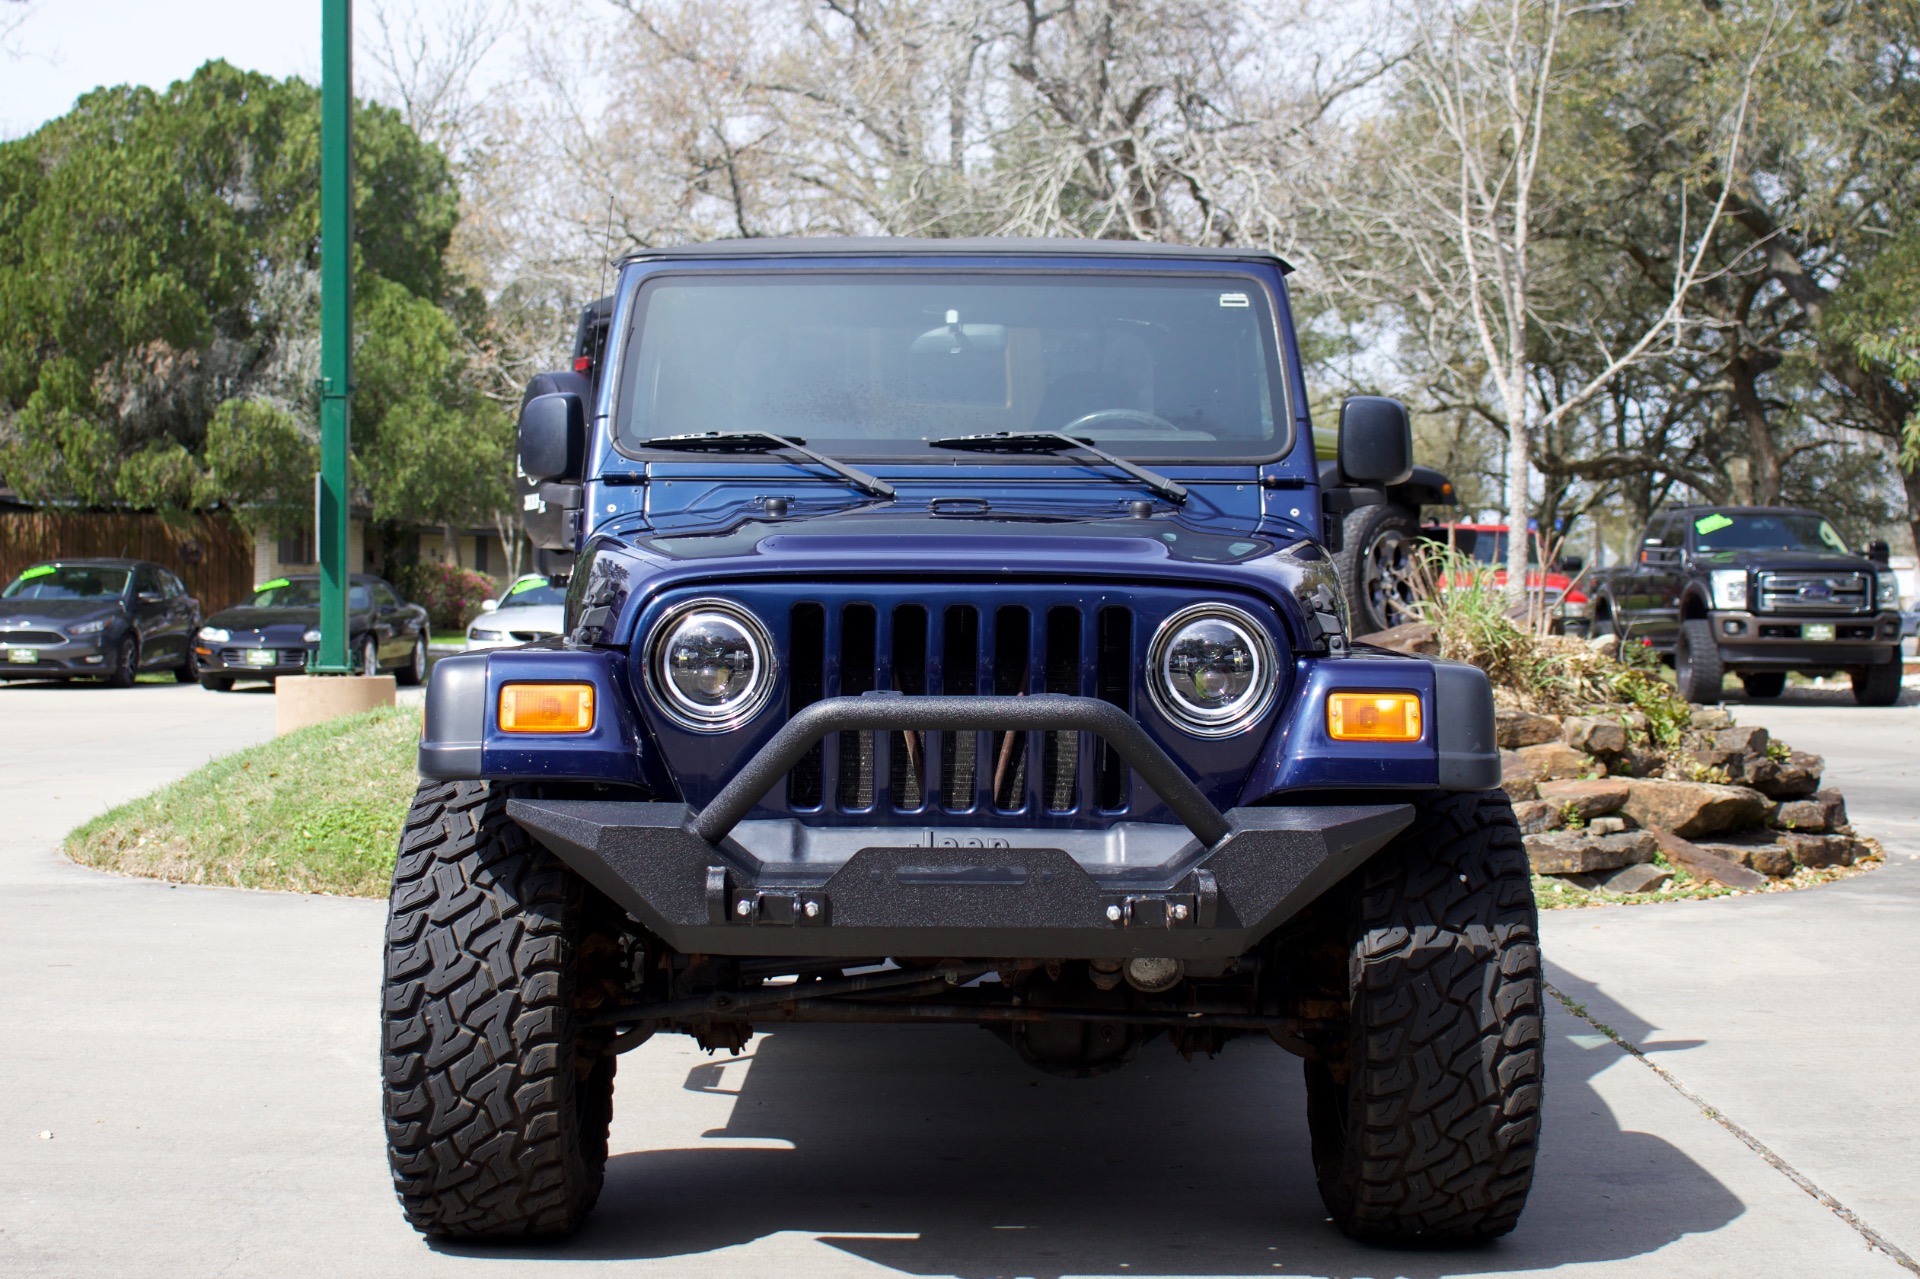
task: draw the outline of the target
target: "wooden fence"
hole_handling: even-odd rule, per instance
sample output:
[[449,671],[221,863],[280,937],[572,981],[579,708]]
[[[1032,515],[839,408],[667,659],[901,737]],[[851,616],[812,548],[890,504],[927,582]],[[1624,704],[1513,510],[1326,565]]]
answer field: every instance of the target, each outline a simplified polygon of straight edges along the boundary
[[153,561],[177,573],[208,615],[247,597],[253,584],[254,554],[252,536],[226,516],[199,515],[172,524],[151,513],[18,510],[0,512],[0,586],[35,562],[58,558],[121,557]]

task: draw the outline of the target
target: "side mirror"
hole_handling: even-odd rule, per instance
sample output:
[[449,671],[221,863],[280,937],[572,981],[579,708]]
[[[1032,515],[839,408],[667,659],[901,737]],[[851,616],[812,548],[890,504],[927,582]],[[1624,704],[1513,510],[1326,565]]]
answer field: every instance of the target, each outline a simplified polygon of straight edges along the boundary
[[1584,557],[1570,555],[1560,557],[1558,568],[1560,573],[1569,576],[1575,576],[1582,572],[1585,566]]
[[1866,551],[1867,559],[1881,565],[1890,565],[1891,553],[1889,543],[1884,540],[1876,539],[1869,543]]
[[1412,467],[1412,436],[1410,418],[1404,405],[1392,398],[1371,396],[1349,397],[1342,402],[1337,447],[1338,465],[1345,481],[1387,485],[1403,484],[1410,476]]
[[580,396],[570,393],[550,393],[533,397],[523,406],[518,427],[518,446],[521,470],[533,481],[576,482],[583,476],[585,462],[586,436],[584,404]]
[[490,613],[496,611],[499,606],[497,601],[492,599],[486,599],[481,602],[480,607],[482,613]]

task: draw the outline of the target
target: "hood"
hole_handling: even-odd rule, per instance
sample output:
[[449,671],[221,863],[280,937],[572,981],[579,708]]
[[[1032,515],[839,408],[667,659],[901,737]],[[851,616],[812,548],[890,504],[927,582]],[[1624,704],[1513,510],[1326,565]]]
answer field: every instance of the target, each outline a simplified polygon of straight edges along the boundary
[[469,633],[475,629],[509,631],[544,631],[557,634],[564,630],[564,605],[550,604],[500,608],[477,616],[468,626]]
[[1268,555],[1278,548],[1274,538],[1199,527],[1159,506],[1147,518],[1110,514],[1065,514],[993,509],[984,503],[955,501],[939,513],[875,506],[778,519],[750,518],[721,529],[658,532],[633,538],[633,545],[678,562],[745,560],[862,560],[876,567],[947,567],[982,560],[1032,568],[1036,558],[1056,572],[1071,572],[1079,564],[1138,559],[1213,564],[1239,563]]
[[85,599],[0,599],[0,628],[12,623],[45,621],[62,625],[98,616],[118,614],[123,608],[121,599],[115,596]]
[[816,517],[746,519],[725,528],[682,532],[636,529],[615,534],[605,527],[586,545],[573,575],[580,609],[573,634],[581,643],[628,643],[647,601],[676,588],[779,579],[798,584],[830,578],[880,578],[909,582],[935,577],[1005,583],[1017,580],[1108,584],[1118,591],[1156,583],[1244,592],[1267,598],[1287,616],[1297,649],[1317,652],[1326,636],[1345,629],[1345,604],[1331,560],[1322,547],[1305,537],[1219,530],[1163,505],[1093,517],[983,509],[979,501],[950,513],[906,512],[882,504]]
[[1831,552],[1731,550],[1697,554],[1696,561],[1701,568],[1749,568],[1762,571],[1813,572],[1889,572],[1887,568],[1861,556]]
[[[225,629],[237,636],[245,633],[275,631],[279,633],[275,642],[300,643],[305,631],[319,626],[319,611],[317,607],[259,608],[247,604],[226,609],[204,620],[202,626]],[[365,609],[349,613],[349,630],[358,630],[364,626],[367,615]]]

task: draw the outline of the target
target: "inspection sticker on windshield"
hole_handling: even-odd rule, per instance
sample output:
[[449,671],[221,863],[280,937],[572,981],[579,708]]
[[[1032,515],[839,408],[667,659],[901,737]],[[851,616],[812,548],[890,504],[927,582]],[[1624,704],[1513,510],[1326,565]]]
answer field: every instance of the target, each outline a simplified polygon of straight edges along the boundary
[[1219,306],[1223,308],[1232,308],[1243,309],[1250,307],[1250,300],[1247,294],[1242,292],[1226,292],[1219,295]]
[[1734,522],[1730,517],[1720,513],[1713,513],[1695,521],[1695,531],[1700,534],[1709,534],[1731,526]]

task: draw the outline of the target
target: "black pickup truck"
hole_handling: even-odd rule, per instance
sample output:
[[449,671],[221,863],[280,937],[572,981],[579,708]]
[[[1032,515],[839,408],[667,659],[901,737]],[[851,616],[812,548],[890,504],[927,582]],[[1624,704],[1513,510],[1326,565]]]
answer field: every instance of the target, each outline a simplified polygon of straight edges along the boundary
[[1751,697],[1778,697],[1790,672],[1821,676],[1847,670],[1860,705],[1893,705],[1900,693],[1902,673],[1898,592],[1884,542],[1874,542],[1865,556],[1853,554],[1829,521],[1813,510],[1779,507],[1699,506],[1657,513],[1648,523],[1632,563],[1600,573],[1595,584],[1594,633],[1649,644],[1671,660],[1681,694],[1694,703],[1717,703],[1725,673],[1737,674]]

